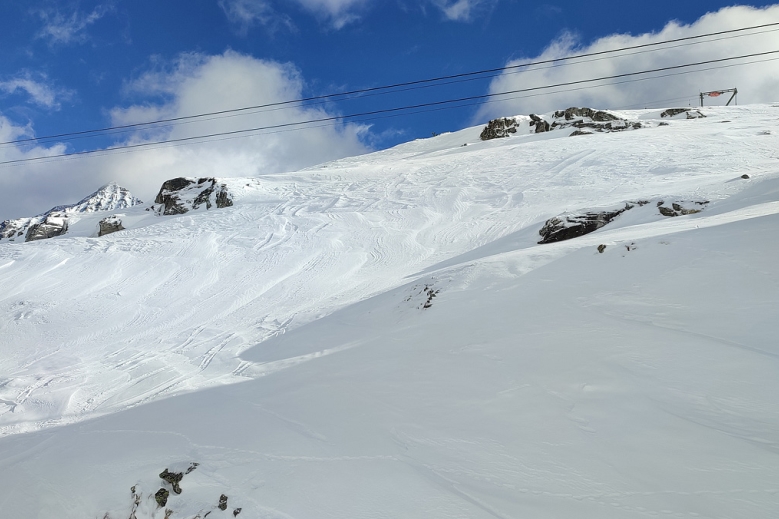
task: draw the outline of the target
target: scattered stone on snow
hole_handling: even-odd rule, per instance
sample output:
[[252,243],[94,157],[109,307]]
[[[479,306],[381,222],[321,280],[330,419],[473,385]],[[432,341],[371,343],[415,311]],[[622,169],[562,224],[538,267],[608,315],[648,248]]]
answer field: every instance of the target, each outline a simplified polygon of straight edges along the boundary
[[662,200],[657,203],[659,213],[664,216],[669,217],[673,217],[700,213],[710,201],[680,201],[672,202],[670,207],[666,206],[664,201]]
[[690,119],[707,118],[704,114],[698,110],[694,110],[690,108],[673,108],[665,110],[661,114],[661,118],[672,118],[677,116],[681,114],[686,114],[686,119]]
[[233,512],[234,517],[237,517],[241,512],[242,508],[235,508]]
[[743,179],[749,179],[750,177],[750,175],[746,174],[744,174],[740,177]]
[[597,249],[599,253],[603,253],[607,247],[605,244],[600,244]]
[[219,499],[219,501],[218,508],[223,511],[227,509],[227,503],[228,497],[224,494],[222,494]]
[[220,183],[213,177],[195,178],[179,177],[165,181],[155,199],[155,205],[151,208],[157,215],[170,215],[183,214],[195,209],[196,210],[204,204],[208,210],[214,205],[218,208],[229,207],[233,205],[232,197],[227,188],[226,184]]

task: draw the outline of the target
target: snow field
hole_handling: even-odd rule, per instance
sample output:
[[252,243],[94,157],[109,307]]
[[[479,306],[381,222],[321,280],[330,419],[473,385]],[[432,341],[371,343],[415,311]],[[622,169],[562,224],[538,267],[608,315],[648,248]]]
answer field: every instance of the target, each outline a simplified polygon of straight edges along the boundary
[[[163,468],[195,461],[202,464],[182,482],[184,493],[169,500],[178,517],[195,517],[213,509],[221,492],[248,517],[288,518],[365,517],[775,517],[779,493],[776,314],[779,303],[776,232],[779,221],[778,108],[763,106],[705,110],[708,119],[682,120],[629,132],[568,138],[564,131],[477,143],[478,127],[295,173],[227,181],[235,198],[235,207],[155,219],[139,208],[123,210],[137,226],[102,238],[91,238],[89,216],[73,226],[73,236],[26,244],[0,244],[0,333],[3,355],[0,359],[0,422],[7,437],[0,441],[0,506],[11,517],[127,517],[131,506],[130,486],[138,485],[145,497],[137,518],[165,516],[151,500]],[[631,210],[597,232],[570,241],[538,246],[538,229],[549,216],[641,199],[654,202]],[[703,213],[673,219],[658,215],[655,200],[711,199]],[[657,123],[656,112],[624,112],[625,117]],[[425,310],[426,288],[439,291]]]

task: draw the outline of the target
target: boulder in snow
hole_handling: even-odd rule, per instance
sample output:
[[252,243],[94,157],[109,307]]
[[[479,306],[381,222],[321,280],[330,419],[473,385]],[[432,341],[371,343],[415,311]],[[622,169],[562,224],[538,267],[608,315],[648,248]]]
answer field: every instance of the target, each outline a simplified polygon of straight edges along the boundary
[[99,227],[98,236],[102,236],[113,233],[119,231],[124,230],[121,219],[116,215],[111,215],[99,221]]
[[60,236],[66,233],[68,228],[68,219],[64,214],[54,213],[45,217],[41,222],[31,225],[27,230],[25,238],[25,242],[33,241],[51,238],[56,236]]
[[228,207],[233,205],[232,197],[229,192],[226,185],[218,182],[214,177],[196,178],[180,177],[164,182],[155,200],[155,205],[153,209],[157,215],[168,215],[183,214],[192,210],[196,210],[203,205],[209,210],[214,205],[218,208]]
[[625,211],[632,209],[636,205],[642,206],[648,204],[648,201],[642,200],[635,202],[627,202],[624,207],[619,207],[612,210],[587,212],[582,214],[562,214],[547,220],[538,233],[543,237],[539,244],[545,244],[572,239],[592,232],[608,224]]

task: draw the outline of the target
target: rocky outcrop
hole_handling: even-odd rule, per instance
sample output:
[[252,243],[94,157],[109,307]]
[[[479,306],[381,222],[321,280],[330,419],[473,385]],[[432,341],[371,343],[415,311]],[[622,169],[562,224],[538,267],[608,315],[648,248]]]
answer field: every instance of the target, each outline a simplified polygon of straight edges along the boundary
[[664,201],[659,201],[657,205],[660,214],[667,217],[673,217],[700,213],[710,201],[679,201],[671,202],[670,206]]
[[582,119],[587,118],[597,122],[607,122],[621,120],[616,116],[604,111],[597,111],[590,108],[582,107],[584,108],[572,107],[562,111],[557,111],[554,115],[555,119],[560,119],[564,118],[567,122],[576,119]]
[[483,141],[499,138],[509,137],[508,136],[517,132],[518,123],[515,118],[499,118],[490,121],[481,133],[479,138]]
[[543,133],[551,131],[574,128],[571,136],[587,135],[595,132],[608,133],[642,128],[642,123],[635,121],[628,121],[608,112],[584,107],[571,107],[546,116],[531,114],[527,117],[501,118],[495,119],[489,122],[480,135],[482,141],[496,138],[507,137],[519,133],[525,122],[530,133]]
[[165,507],[167,503],[169,495],[169,491],[165,489],[161,488],[156,493],[154,497],[157,503],[160,508]]
[[660,114],[662,118],[672,118],[682,114],[686,114],[686,119],[692,119],[705,118],[706,116],[698,110],[694,110],[690,108],[672,108],[664,111]]
[[27,230],[25,237],[25,242],[33,241],[51,238],[56,236],[60,236],[66,233],[68,228],[68,221],[66,216],[55,213],[45,217],[41,222],[31,225]]
[[636,202],[627,202],[624,207],[616,208],[612,210],[587,212],[582,214],[565,214],[554,217],[546,221],[544,225],[539,232],[543,239],[538,244],[544,244],[562,241],[578,237],[592,232],[608,224],[625,211],[632,209],[636,205],[642,206],[648,204],[648,201],[641,200]]
[[21,219],[7,220],[0,223],[0,240],[5,239],[12,241],[14,241],[18,238],[25,236],[28,228],[32,225],[41,221],[41,218],[19,218]]
[[220,183],[214,178],[208,177],[195,179],[195,178],[180,177],[164,182],[155,200],[155,204],[152,209],[159,215],[170,215],[183,214],[205,205],[206,209],[229,207],[233,205],[232,197],[227,188],[226,184]]
[[102,236],[123,230],[125,229],[122,224],[121,219],[116,215],[111,215],[101,220],[98,225],[99,225],[98,236]]

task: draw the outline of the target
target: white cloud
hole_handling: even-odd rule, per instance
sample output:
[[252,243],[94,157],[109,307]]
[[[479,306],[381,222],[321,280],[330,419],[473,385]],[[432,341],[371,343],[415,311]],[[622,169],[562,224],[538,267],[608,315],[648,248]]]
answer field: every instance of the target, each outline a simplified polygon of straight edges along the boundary
[[361,11],[370,4],[373,0],[295,0],[307,10],[321,18],[336,29],[340,29],[346,25],[359,19]]
[[237,28],[237,32],[242,35],[246,35],[249,29],[254,26],[259,24],[275,30],[278,26],[294,27],[289,17],[276,11],[268,0],[219,0],[218,4],[223,10],[229,22]]
[[[292,30],[294,26],[289,16],[274,8],[272,0],[218,0],[218,4],[224,11],[229,21],[237,27],[240,34],[246,34],[249,28],[256,25],[261,25],[271,29],[276,29],[282,25]],[[297,4],[309,13],[315,16],[323,23],[336,29],[341,29],[346,25],[359,19],[362,11],[376,0],[294,0]]]
[[498,0],[430,0],[435,6],[439,8],[447,19],[454,21],[460,21],[467,22],[472,20],[476,13],[486,8],[491,8],[496,4]]
[[87,40],[87,36],[85,30],[112,10],[111,6],[98,5],[91,13],[85,14],[77,10],[68,15],[63,15],[58,9],[41,9],[36,12],[44,24],[35,37],[48,40],[50,44],[59,44],[80,43]]
[[42,75],[36,79],[29,73],[24,73],[12,78],[4,80],[0,80],[0,94],[4,93],[8,95],[16,94],[21,92],[26,93],[33,103],[46,108],[55,109],[59,108],[61,100],[71,97],[71,93],[57,88],[47,84],[47,79],[45,75]]
[[[730,63],[702,67],[715,69],[599,87],[588,85],[578,90],[568,87],[566,92],[529,96],[537,92],[506,97],[527,96],[485,104],[474,119],[474,123],[481,123],[492,117],[550,111],[571,106],[587,106],[606,109],[657,107],[696,104],[698,92],[738,87],[740,103],[774,102],[779,98],[779,61],[768,61],[751,65],[729,67]],[[623,57],[608,55],[576,65],[554,66],[544,65],[517,73],[507,72],[492,81],[489,91],[495,93],[621,74],[779,49],[776,30],[751,36],[729,37],[692,45],[687,42],[665,50],[629,54]],[[566,34],[555,41],[539,56],[511,61],[508,66],[529,62],[608,50],[763,24],[779,19],[779,4],[761,9],[744,6],[731,7],[707,14],[691,25],[681,25],[675,22],[668,23],[660,32],[637,35],[616,34],[601,38],[588,45],[580,46],[575,36]],[[779,58],[775,55],[766,58]]]
[[[242,177],[290,171],[334,159],[367,152],[368,128],[358,124],[342,124],[332,121],[307,130],[274,132],[186,145],[44,163],[28,163],[18,167],[0,166],[0,188],[4,201],[0,209],[0,219],[30,215],[44,211],[55,205],[76,201],[107,182],[115,180],[144,200],[152,200],[163,180],[179,176]],[[126,84],[126,94],[142,96],[135,105],[111,110],[112,124],[126,124],[298,99],[303,96],[304,81],[300,72],[292,65],[257,59],[230,51],[220,55],[185,54],[173,63],[156,63],[154,69]],[[229,117],[218,117],[146,132],[137,131],[125,136],[124,142],[133,144],[165,139],[172,139],[331,117],[335,112],[321,105],[306,107],[292,105]],[[0,145],[0,161],[62,152],[62,145],[31,150]],[[8,120],[0,118],[0,142],[14,139],[16,135],[29,134],[31,129],[12,126]]]

